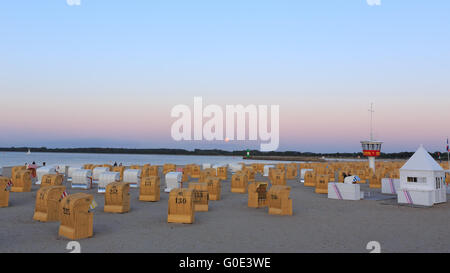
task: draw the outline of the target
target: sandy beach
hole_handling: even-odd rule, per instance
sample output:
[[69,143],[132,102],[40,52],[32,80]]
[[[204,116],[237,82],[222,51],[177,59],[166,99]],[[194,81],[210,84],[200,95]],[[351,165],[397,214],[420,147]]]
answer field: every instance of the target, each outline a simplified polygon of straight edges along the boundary
[[[228,253],[241,252],[360,252],[367,253],[366,246],[369,241],[378,241],[381,245],[381,252],[450,252],[450,241],[446,239],[450,233],[448,222],[450,212],[448,203],[436,205],[430,208],[416,208],[397,205],[396,199],[350,201],[332,200],[325,195],[314,194],[313,190],[294,180],[289,180],[294,216],[275,216],[267,214],[267,208],[255,209],[247,207],[247,194],[230,193],[230,181],[222,181],[222,200],[209,202],[209,212],[196,212],[194,224],[167,224],[168,194],[163,192],[164,178],[161,182],[161,200],[157,202],[138,202],[138,189],[131,189],[131,212],[122,214],[103,213],[104,196],[95,192],[96,188],[86,191],[68,188],[67,193],[86,192],[92,193],[99,206],[94,210],[94,237],[79,241],[83,252],[224,252]],[[31,193],[10,193],[10,207],[0,209],[2,224],[0,228],[0,252],[49,252],[64,253],[69,240],[58,236],[59,222],[47,223],[32,220],[38,186],[34,184]],[[363,185],[363,191],[380,192]],[[257,181],[267,181],[267,179],[257,175]]]

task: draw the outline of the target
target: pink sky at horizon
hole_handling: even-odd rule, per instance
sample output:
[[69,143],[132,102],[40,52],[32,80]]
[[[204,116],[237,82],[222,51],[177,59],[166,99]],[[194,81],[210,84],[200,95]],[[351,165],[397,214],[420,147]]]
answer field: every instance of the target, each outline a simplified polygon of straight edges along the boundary
[[[48,141],[56,141],[66,147],[90,147],[89,139],[99,140],[93,143],[97,145],[104,139],[106,145],[143,148],[177,147],[190,148],[207,147],[211,148],[211,144],[206,141],[187,142],[187,141],[178,142],[171,140],[170,133],[171,124],[177,119],[170,117],[170,108],[176,106],[166,102],[155,104],[133,98],[124,98],[112,100],[110,96],[100,103],[84,98],[67,103],[58,99],[45,103],[30,99],[23,100],[20,108],[13,104],[4,105],[0,110],[0,116],[9,118],[2,120],[2,127],[7,134],[0,136],[0,147],[17,146],[41,146],[53,147]],[[305,98],[297,102],[293,101],[273,101],[280,104],[280,150],[292,150],[318,152],[354,152],[360,149],[359,141],[369,137],[369,121],[368,102],[364,102],[359,98],[347,99],[347,103],[343,105],[335,103],[333,99]],[[417,102],[399,103],[405,99],[399,98],[397,100],[381,101],[375,104],[374,125],[374,138],[384,141],[383,150],[387,152],[404,151],[412,151],[422,143],[432,150],[444,150],[446,128],[434,120],[446,120],[450,118],[450,113],[443,111],[446,101],[434,101],[433,106],[425,111],[416,111],[424,108],[424,100]],[[229,144],[213,145],[220,149],[242,145],[242,149],[260,142],[239,142],[235,141]],[[214,99],[207,96],[204,99],[204,107],[208,104],[216,104],[225,108],[224,104],[216,103]],[[193,99],[184,103],[193,109]],[[64,143],[65,139],[70,140],[72,144]]]

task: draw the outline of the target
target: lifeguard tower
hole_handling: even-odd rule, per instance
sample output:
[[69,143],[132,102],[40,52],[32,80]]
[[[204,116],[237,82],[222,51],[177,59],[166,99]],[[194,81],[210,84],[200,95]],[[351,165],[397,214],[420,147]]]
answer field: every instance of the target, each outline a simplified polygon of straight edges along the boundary
[[375,174],[375,158],[379,156],[380,154],[381,146],[383,142],[379,141],[373,140],[373,125],[372,127],[373,119],[373,114],[374,112],[373,107],[373,103],[371,103],[371,108],[369,109],[370,115],[370,140],[362,141],[361,142],[363,151],[363,155],[368,157],[369,162],[369,166],[374,172]]

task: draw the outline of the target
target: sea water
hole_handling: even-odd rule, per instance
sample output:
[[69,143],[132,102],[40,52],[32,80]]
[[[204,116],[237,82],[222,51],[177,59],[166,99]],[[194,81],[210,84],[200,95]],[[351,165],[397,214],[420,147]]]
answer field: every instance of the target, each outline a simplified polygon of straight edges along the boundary
[[241,156],[231,156],[187,155],[166,155],[148,154],[144,155],[140,154],[107,154],[85,153],[43,153],[37,152],[29,154],[22,152],[0,152],[0,167],[23,165],[26,163],[30,164],[33,162],[42,167],[44,161],[47,166],[56,165],[65,165],[69,166],[80,167],[84,164],[90,163],[95,164],[108,164],[121,163],[126,166],[131,165],[142,165],[148,163],[154,165],[162,165],[166,163],[170,163],[178,165],[183,165],[192,163],[199,164],[207,163],[216,164],[225,164],[246,162],[246,164],[257,163],[285,163],[289,161],[246,160]]

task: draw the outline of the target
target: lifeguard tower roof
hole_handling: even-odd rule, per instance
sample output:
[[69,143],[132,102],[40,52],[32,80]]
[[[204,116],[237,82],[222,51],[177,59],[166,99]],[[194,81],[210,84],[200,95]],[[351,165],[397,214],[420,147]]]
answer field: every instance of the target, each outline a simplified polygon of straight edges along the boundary
[[408,161],[402,166],[400,170],[425,171],[444,171],[444,170],[431,156],[423,146],[422,144],[418,149]]

